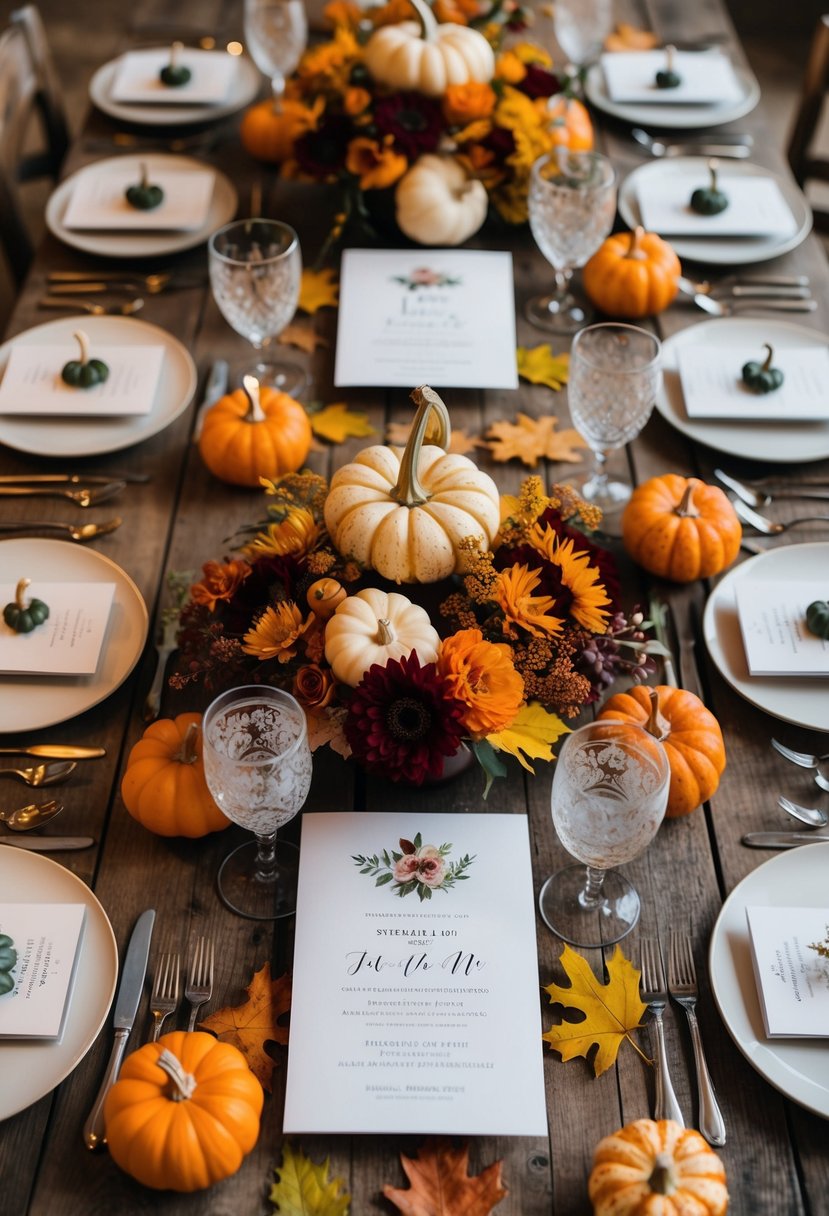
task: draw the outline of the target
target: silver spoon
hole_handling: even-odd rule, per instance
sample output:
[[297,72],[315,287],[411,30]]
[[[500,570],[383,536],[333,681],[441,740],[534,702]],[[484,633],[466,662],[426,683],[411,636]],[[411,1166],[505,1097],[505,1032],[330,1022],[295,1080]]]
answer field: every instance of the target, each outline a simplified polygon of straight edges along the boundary
[[817,828],[825,826],[829,821],[829,816],[819,808],[808,808],[793,802],[781,795],[778,799],[778,805],[791,816],[810,827]]
[[0,777],[14,777],[33,787],[47,786],[59,783],[67,779],[78,765],[75,761],[56,761],[17,769],[12,767],[0,769]]
[[785,522],[774,521],[752,509],[739,499],[732,495],[731,500],[736,513],[744,523],[748,524],[764,535],[772,536],[781,534],[792,528],[802,524],[811,523],[829,523],[829,515],[820,515],[802,516]]
[[40,805],[31,804],[9,812],[0,812],[0,821],[13,831],[27,831],[39,828],[53,818],[63,810],[63,805],[54,800]]

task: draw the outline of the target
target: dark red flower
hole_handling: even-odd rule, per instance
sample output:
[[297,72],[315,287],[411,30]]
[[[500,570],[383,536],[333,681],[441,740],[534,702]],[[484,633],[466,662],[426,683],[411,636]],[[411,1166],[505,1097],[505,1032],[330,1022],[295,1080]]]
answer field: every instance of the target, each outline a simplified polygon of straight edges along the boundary
[[347,117],[334,115],[323,119],[317,129],[308,131],[296,140],[294,146],[294,157],[302,173],[321,180],[334,179],[344,166],[348,143],[355,133],[353,125]]
[[383,98],[376,103],[374,113],[375,126],[381,135],[391,135],[396,149],[413,162],[421,153],[434,152],[440,140],[443,126],[441,104],[437,101],[415,92],[402,92]]
[[553,96],[561,91],[561,82],[557,76],[543,68],[532,64],[527,66],[525,75],[516,87],[527,96],[533,99]]
[[457,753],[463,736],[464,704],[448,695],[434,662],[421,667],[416,651],[405,658],[389,661],[385,667],[374,664],[357,686],[349,703],[344,729],[355,759],[369,771],[377,771],[392,781],[420,785],[427,777],[440,778],[445,757]]

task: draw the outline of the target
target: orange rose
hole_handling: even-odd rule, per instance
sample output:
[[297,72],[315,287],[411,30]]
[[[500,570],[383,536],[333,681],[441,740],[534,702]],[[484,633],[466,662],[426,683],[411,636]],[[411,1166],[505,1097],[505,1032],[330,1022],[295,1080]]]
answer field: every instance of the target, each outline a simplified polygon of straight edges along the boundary
[[496,94],[489,84],[472,81],[461,85],[450,85],[444,95],[442,105],[445,120],[450,124],[467,124],[473,121],[488,118],[493,112],[496,102]]
[[360,190],[381,189],[392,185],[404,174],[408,167],[408,162],[405,156],[395,152],[391,146],[382,146],[374,140],[358,136],[349,143],[345,162],[347,170],[359,178]]
[[241,584],[251,572],[251,568],[245,560],[235,559],[225,564],[214,561],[209,561],[203,565],[203,580],[193,585],[190,590],[191,598],[195,603],[206,606],[211,612],[215,610],[218,600],[227,601],[231,599]]
[[479,629],[463,629],[442,642],[438,660],[438,669],[447,684],[449,693],[468,707],[464,720],[467,729],[475,738],[482,738],[505,728],[515,719],[524,697],[524,684],[521,676],[513,666],[509,645],[487,642]]
[[333,698],[335,693],[335,684],[330,670],[321,668],[315,663],[302,666],[295,675],[293,690],[294,694],[302,704],[311,708],[321,709],[327,706]]

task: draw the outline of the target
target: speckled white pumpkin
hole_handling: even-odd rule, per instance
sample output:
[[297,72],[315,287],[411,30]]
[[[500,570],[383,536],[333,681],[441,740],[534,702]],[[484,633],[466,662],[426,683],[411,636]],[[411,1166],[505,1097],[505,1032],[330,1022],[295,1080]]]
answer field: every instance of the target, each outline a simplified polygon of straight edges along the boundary
[[325,628],[325,656],[337,680],[354,688],[373,664],[385,667],[389,660],[404,658],[415,650],[422,666],[437,659],[439,639],[426,610],[399,593],[367,588],[341,602]]

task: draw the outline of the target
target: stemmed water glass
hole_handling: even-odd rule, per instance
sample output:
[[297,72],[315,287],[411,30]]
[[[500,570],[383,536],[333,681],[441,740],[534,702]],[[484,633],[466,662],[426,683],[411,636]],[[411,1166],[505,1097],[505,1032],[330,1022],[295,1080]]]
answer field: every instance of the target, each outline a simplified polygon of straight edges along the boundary
[[275,109],[280,109],[288,75],[296,69],[307,42],[308,32],[307,17],[303,0],[244,0],[244,34],[248,49],[258,68],[270,79]]
[[[259,352],[265,350],[291,320],[298,305],[302,271],[302,260],[298,236],[292,227],[280,221],[253,218],[232,222],[214,233],[209,242],[209,272],[213,296],[225,320]],[[254,373],[261,383],[276,387],[287,393],[295,393],[303,387],[306,379],[303,369],[288,361],[272,361],[262,357],[252,367],[248,361],[243,367],[233,369],[237,381],[244,372]]]
[[555,289],[552,294],[530,300],[526,308],[526,317],[538,327],[551,332],[573,333],[588,320],[586,307],[576,302],[570,291],[570,282],[574,269],[583,265],[598,248],[612,227],[616,206],[616,173],[608,158],[596,152],[570,152],[562,147],[534,162],[531,170],[528,203],[530,226],[536,242],[555,273]]
[[553,15],[555,37],[561,49],[568,58],[578,77],[582,81],[585,68],[597,58],[605,39],[612,29],[612,0],[555,0]]
[[255,840],[239,846],[226,857],[219,870],[218,885],[222,901],[232,910],[249,919],[274,920],[295,912],[298,848],[281,840],[277,846],[277,830],[299,813],[307,797],[313,772],[304,710],[288,692],[256,684],[234,688],[218,696],[206,710],[203,722],[203,752],[205,779],[215,802],[229,819],[254,832]]
[[548,877],[539,894],[539,909],[546,924],[565,941],[581,947],[599,947],[618,941],[632,929],[639,918],[640,900],[632,884],[610,867],[636,859],[653,839],[665,815],[670,779],[670,768],[665,750],[656,738],[637,725],[607,720],[584,725],[567,736],[556,761],[551,796],[552,821],[563,847],[582,864],[569,866]]
[[630,497],[633,488],[626,479],[610,480],[606,469],[607,454],[634,439],[644,427],[652,411],[662,380],[661,343],[655,335],[632,325],[617,323],[600,323],[583,329],[576,335],[571,349],[568,384],[568,403],[573,424],[588,443],[594,455],[594,470],[579,488],[582,496],[607,512],[618,510]]

